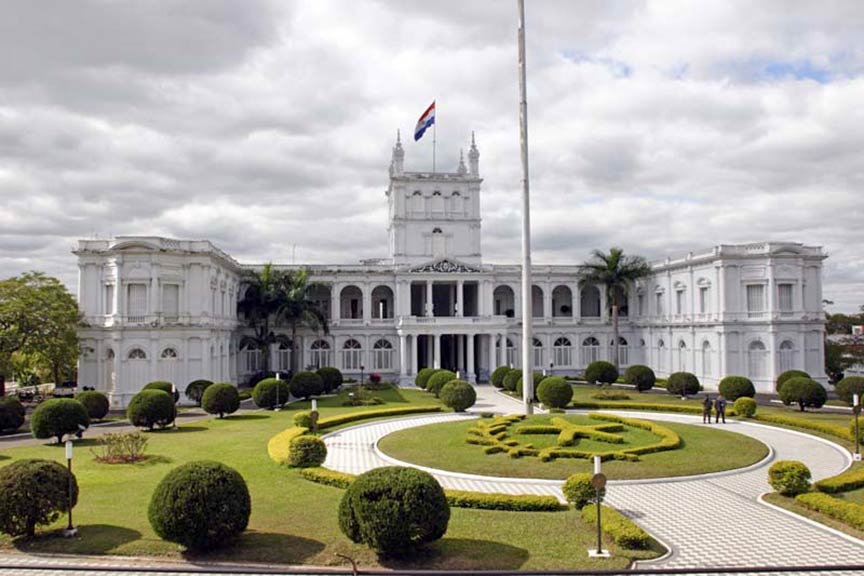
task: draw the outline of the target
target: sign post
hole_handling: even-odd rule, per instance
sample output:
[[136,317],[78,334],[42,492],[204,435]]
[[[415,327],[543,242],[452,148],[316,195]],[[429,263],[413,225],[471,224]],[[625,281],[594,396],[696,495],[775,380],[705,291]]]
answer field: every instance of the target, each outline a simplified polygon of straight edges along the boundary
[[602,543],[602,533],[601,506],[602,494],[607,482],[607,478],[601,471],[601,464],[602,460],[600,456],[594,455],[594,474],[591,479],[591,484],[595,491],[595,497],[597,509],[597,545],[596,550],[588,550],[589,557],[596,558],[606,558],[610,557],[609,551],[603,550]]

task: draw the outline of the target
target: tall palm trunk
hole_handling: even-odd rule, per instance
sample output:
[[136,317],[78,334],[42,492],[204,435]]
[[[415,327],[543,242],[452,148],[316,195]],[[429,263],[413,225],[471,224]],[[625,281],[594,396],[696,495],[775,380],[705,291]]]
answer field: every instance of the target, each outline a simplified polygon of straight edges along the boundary
[[619,308],[617,298],[617,296],[613,295],[612,315],[613,333],[613,363],[616,369],[619,369],[619,326],[618,322]]
[[298,373],[298,363],[297,365],[299,359],[298,354],[297,331],[296,322],[292,322],[291,325],[291,369],[292,375]]

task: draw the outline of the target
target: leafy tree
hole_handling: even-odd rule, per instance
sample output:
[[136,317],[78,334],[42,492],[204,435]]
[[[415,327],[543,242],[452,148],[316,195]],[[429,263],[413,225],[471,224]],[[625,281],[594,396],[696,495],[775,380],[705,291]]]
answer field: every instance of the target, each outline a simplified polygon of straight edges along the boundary
[[613,363],[617,369],[619,365],[619,324],[618,320],[620,303],[626,300],[629,286],[639,279],[644,278],[651,274],[651,269],[644,257],[625,255],[621,248],[612,247],[607,255],[599,250],[594,250],[589,260],[580,266],[580,287],[591,285],[600,285],[605,286],[611,308],[613,331]]
[[[290,271],[282,275],[280,281],[284,299],[277,313],[277,319],[291,327],[291,343],[296,346],[296,335],[298,327],[304,326],[316,331],[322,330],[327,335],[329,331],[328,319],[316,301],[312,299],[312,293],[321,284],[308,282],[308,271],[302,269],[295,272]],[[300,367],[296,364],[300,355],[291,353],[291,364],[292,373],[297,373]]]
[[853,364],[853,360],[844,353],[844,345],[831,341],[826,338],[824,342],[825,350],[825,368],[826,374],[832,382],[837,382],[842,379],[845,371]]

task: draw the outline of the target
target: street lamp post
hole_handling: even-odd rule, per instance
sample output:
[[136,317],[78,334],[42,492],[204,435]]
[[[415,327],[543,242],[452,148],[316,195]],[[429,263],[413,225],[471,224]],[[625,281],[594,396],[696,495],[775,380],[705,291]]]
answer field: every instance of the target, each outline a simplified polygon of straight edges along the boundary
[[859,428],[859,415],[861,411],[860,396],[858,393],[853,393],[853,413],[855,433],[855,452],[853,456],[853,461],[861,461]]
[[280,398],[280,389],[281,383],[280,374],[277,370],[275,377],[277,382],[276,387],[276,404],[273,411],[281,411]]
[[73,524],[72,512],[73,502],[73,479],[72,470],[73,448],[73,443],[71,440],[67,440],[65,444],[65,454],[67,462],[68,475],[67,492],[68,516],[68,523],[67,527],[63,532],[64,537],[73,537],[77,535],[77,530]]
[[176,421],[177,413],[177,391],[175,385],[172,383],[170,388],[173,405],[173,412],[172,427],[172,431],[177,429]]
[[362,387],[364,383],[364,374],[365,366],[361,364],[360,369],[360,386]]

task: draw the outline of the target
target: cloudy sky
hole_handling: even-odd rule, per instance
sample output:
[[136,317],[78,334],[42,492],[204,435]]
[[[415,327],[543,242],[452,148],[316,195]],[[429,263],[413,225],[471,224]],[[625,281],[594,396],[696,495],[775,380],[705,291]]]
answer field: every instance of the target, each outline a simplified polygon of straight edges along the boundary
[[[24,1],[4,2],[0,31],[0,276],[38,268],[76,287],[76,259],[70,252],[78,238],[140,234],[209,239],[243,262],[289,262],[295,246],[297,262],[346,262],[386,255],[386,171],[397,128],[409,135],[420,112],[438,99],[438,166],[453,170],[474,129],[481,154],[485,261],[509,263],[518,259],[520,190],[515,0],[269,1]],[[864,299],[864,13],[858,1],[527,1],[530,141],[535,263],[575,263],[593,248],[614,245],[653,258],[726,243],[787,239],[826,248],[825,297],[835,301],[834,310],[856,310]],[[405,142],[407,169],[431,169],[431,139]]]

